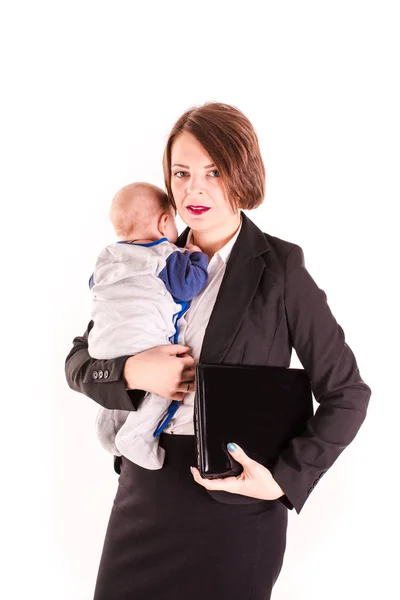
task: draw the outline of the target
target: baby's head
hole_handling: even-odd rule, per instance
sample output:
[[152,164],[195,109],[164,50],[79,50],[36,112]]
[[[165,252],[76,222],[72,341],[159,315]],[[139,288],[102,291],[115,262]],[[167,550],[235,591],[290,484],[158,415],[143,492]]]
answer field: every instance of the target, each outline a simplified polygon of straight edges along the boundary
[[130,241],[137,240],[154,241],[165,236],[170,242],[175,243],[178,237],[178,233],[175,221],[175,211],[169,201],[166,192],[151,184],[142,182],[128,184],[119,190],[113,199],[110,214],[110,218],[118,238],[122,241]]

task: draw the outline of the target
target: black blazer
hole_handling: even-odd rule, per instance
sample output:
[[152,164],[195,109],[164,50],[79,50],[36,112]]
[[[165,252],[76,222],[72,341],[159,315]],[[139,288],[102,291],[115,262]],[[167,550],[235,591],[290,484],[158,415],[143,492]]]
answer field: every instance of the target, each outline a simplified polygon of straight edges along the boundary
[[[290,509],[294,508],[299,513],[315,485],[355,436],[365,418],[371,391],[361,378],[354,355],[345,341],[344,333],[332,314],[326,300],[326,294],[316,284],[306,269],[301,247],[263,232],[241,211],[242,228],[230,254],[226,269],[206,331],[199,361],[210,363],[250,364],[289,366],[293,347],[311,381],[313,394],[319,406],[302,435],[291,440],[271,470],[274,477],[286,494],[280,500]],[[71,388],[88,396],[104,407],[111,409],[136,410],[145,394],[142,390],[126,390],[123,375],[123,368],[128,356],[107,360],[91,359],[87,349],[87,336],[94,322],[90,322],[84,336],[75,338],[65,366],[67,382]],[[222,491],[209,492],[214,499],[228,503],[253,503],[261,500]],[[183,247],[186,243],[189,227],[178,238],[176,245]],[[108,379],[93,378],[93,372],[108,370]],[[119,457],[115,457],[115,470],[119,473]]]

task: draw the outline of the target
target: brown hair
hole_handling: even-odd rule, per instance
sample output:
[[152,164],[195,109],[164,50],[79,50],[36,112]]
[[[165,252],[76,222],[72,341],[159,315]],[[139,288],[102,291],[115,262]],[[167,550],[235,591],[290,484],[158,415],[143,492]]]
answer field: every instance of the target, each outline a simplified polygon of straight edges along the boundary
[[168,138],[163,157],[164,180],[170,202],[176,211],[176,207],[171,188],[171,148],[176,136],[185,131],[191,133],[202,145],[220,172],[225,188],[227,196],[233,210],[244,209],[254,209],[263,202],[265,191],[265,169],[261,155],[257,136],[253,126],[244,114],[234,106],[215,102],[207,102],[201,106],[188,109],[177,121],[173,127]]

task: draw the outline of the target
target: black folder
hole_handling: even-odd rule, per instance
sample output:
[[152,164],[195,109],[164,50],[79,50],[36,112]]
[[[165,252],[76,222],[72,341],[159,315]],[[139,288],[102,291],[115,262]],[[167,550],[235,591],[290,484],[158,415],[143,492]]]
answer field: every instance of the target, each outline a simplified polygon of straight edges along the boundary
[[270,469],[280,453],[291,439],[302,434],[309,419],[314,413],[310,381],[304,369],[259,365],[238,365],[197,363],[196,368],[196,390],[194,404],[194,419],[198,469],[202,477],[212,479],[239,475],[244,468],[235,460],[226,447],[229,442],[236,442],[253,459]]

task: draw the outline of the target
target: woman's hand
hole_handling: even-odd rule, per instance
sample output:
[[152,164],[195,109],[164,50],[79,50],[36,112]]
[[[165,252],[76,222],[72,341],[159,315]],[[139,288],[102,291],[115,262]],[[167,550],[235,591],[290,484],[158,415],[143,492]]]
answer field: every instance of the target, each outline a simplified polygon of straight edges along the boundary
[[209,490],[220,490],[266,500],[274,500],[284,495],[284,492],[277,483],[268,469],[256,461],[252,459],[235,443],[236,450],[233,451],[227,446],[234,459],[242,465],[244,470],[239,476],[215,479],[211,480],[202,478],[197,468],[191,467],[192,474],[196,482]]
[[[162,346],[158,346],[129,357],[125,363],[123,375],[128,389],[139,389],[153,393],[169,399],[182,401],[185,394],[194,390],[194,379],[195,375],[194,360],[187,352],[190,348],[179,344],[170,344]],[[186,388],[189,382],[189,389]]]

